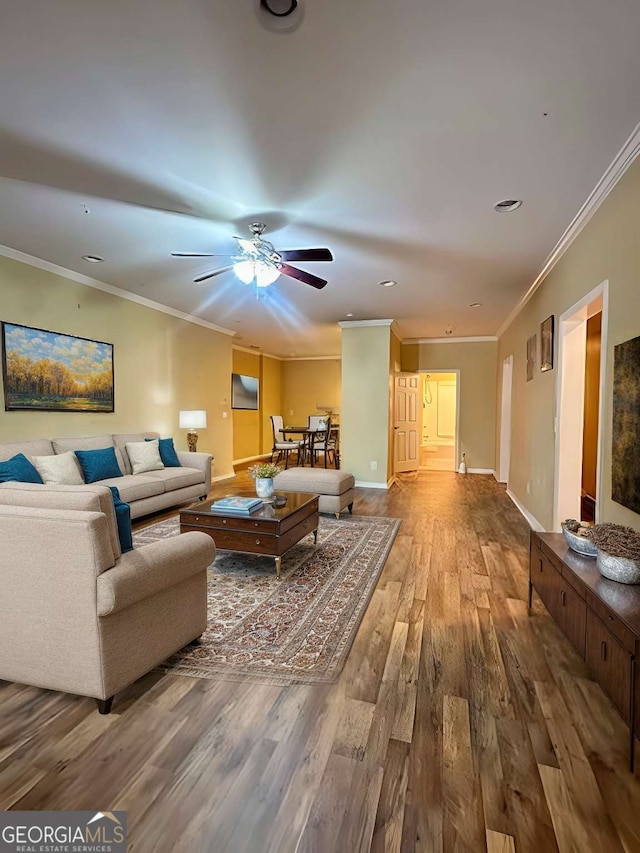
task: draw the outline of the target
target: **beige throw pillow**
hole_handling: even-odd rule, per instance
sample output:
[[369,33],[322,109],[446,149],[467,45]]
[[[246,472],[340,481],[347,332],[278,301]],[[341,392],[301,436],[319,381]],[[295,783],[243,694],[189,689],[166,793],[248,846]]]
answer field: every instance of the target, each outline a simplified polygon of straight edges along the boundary
[[125,445],[131,463],[133,475],[137,474],[162,469],[165,467],[161,459],[159,451],[159,442],[157,439],[152,441],[130,442]]
[[84,481],[80,466],[72,450],[60,454],[32,457],[32,461],[45,484],[66,485],[83,485]]

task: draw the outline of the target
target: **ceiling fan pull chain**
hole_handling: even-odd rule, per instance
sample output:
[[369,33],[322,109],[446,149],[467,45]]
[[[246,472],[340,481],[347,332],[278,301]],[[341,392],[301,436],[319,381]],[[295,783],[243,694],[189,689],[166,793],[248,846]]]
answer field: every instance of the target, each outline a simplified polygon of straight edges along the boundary
[[296,9],[298,5],[298,0],[291,0],[289,8],[282,12],[278,12],[273,10],[270,6],[268,0],[261,0],[260,5],[269,12],[273,16],[282,18],[291,15]]

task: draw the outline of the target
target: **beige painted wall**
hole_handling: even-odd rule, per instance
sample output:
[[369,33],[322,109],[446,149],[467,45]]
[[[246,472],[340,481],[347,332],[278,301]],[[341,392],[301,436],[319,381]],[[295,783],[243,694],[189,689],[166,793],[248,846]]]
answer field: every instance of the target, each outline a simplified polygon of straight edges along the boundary
[[395,414],[394,410],[395,390],[395,374],[401,370],[402,348],[400,339],[391,328],[389,362],[388,434],[387,465],[387,482],[389,482],[393,476],[394,462],[394,426]]
[[[390,328],[386,326],[359,326],[342,328],[342,384],[341,423],[341,467],[353,474],[357,481],[387,484],[389,441],[389,412]],[[377,470],[371,470],[370,461],[377,461]]]
[[263,355],[262,360],[262,384],[263,391],[261,402],[262,434],[262,453],[271,453],[273,445],[273,432],[270,417],[274,414],[281,414],[282,400],[282,384],[283,362]]
[[460,370],[460,391],[459,434],[460,454],[466,452],[466,464],[470,468],[495,470],[496,392],[497,362],[498,343],[493,341],[480,342],[404,344],[402,348],[403,353],[402,364],[404,371]]
[[317,404],[334,405],[340,414],[341,398],[341,359],[324,359],[322,360],[295,360],[282,362],[282,414],[285,424],[306,425],[308,415],[324,414],[317,408]]
[[[600,520],[621,523],[640,529],[640,516],[611,501],[611,462],[613,347],[640,334],[640,159],[631,167],[501,338],[499,344],[499,365],[511,353],[514,357],[511,446],[509,488],[526,509],[547,529],[551,529],[554,490],[555,442],[554,432],[556,369],[542,374],[537,366],[534,379],[526,383],[525,370],[526,339],[536,331],[539,335],[540,323],[552,313],[557,318],[605,279],[609,281],[609,314],[607,326],[607,364],[603,403],[603,497]],[[501,405],[501,373],[498,378],[498,413]]]
[[[260,410],[249,410],[233,409],[233,460],[239,460],[259,456],[261,452],[261,429],[262,423]],[[261,377],[261,355],[247,352],[240,350],[232,349],[233,373],[259,378]],[[263,394],[263,382],[259,383],[259,407]]]
[[0,256],[0,320],[17,323],[113,343],[115,367],[115,413],[24,412],[0,412],[0,441],[43,437],[70,436],[155,429],[164,435],[174,435],[177,448],[186,450],[186,431],[179,429],[178,414],[180,409],[206,409],[209,427],[199,431],[198,449],[214,454],[213,477],[232,474],[232,436],[231,417],[223,418],[223,411],[230,412],[229,381],[231,366],[231,337],[16,261]]

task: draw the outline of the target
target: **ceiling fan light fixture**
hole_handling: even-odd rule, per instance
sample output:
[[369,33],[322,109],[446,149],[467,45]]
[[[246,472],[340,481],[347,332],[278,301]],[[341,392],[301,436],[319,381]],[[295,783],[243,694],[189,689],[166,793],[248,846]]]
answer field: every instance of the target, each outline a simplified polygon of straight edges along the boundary
[[261,261],[256,261],[244,260],[234,263],[234,271],[237,277],[245,284],[250,284],[254,282],[259,287],[267,287],[276,281],[280,275],[279,269]]

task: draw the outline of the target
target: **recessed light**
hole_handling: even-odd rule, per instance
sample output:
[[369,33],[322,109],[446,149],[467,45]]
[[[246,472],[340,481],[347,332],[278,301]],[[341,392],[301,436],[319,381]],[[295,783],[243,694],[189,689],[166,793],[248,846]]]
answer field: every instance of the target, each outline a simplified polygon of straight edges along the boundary
[[99,263],[104,262],[104,258],[101,257],[96,255],[91,255],[90,254],[82,256],[82,259],[90,263]]
[[476,302],[472,303],[470,303],[469,306],[471,308],[478,308],[482,306],[482,303]]
[[392,287],[396,285],[398,283],[394,280],[386,280],[379,282],[380,285],[386,287]]
[[515,199],[505,199],[494,204],[493,209],[497,212],[511,212],[516,210],[522,206],[522,201]]
[[349,318],[352,318],[354,316],[353,313],[348,313],[345,315]]

